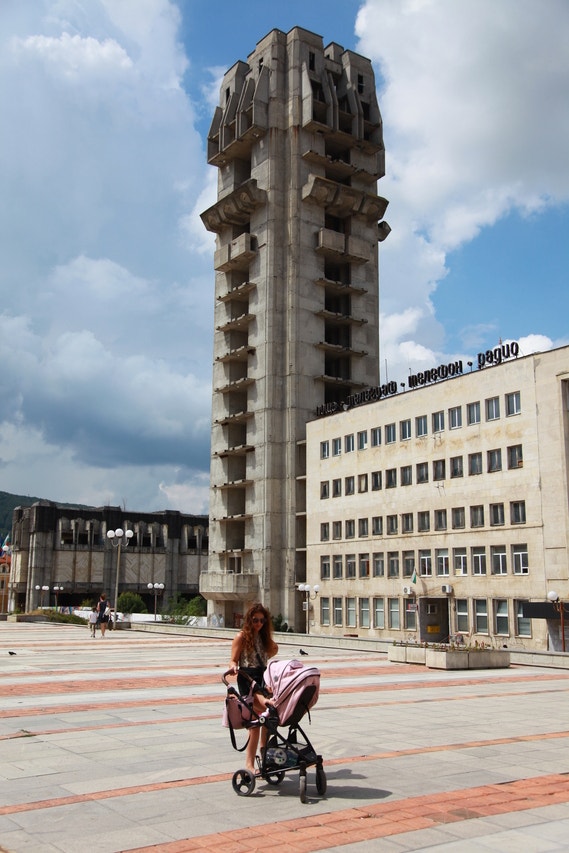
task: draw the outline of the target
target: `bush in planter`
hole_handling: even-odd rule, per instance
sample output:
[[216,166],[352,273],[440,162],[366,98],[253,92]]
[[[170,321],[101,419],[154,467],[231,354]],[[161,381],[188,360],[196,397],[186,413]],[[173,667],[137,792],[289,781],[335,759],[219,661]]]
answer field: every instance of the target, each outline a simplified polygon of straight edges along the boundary
[[138,613],[148,613],[148,610],[141,596],[136,593],[126,591],[119,595],[117,603],[117,611],[127,614]]

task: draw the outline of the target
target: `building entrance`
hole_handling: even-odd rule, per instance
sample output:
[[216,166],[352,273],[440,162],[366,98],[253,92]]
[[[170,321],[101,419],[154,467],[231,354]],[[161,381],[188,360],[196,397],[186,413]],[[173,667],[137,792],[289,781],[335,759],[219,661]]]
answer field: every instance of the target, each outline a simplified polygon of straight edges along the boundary
[[449,598],[437,598],[425,597],[418,600],[419,612],[419,632],[420,642],[448,642],[450,634],[452,633],[449,629]]

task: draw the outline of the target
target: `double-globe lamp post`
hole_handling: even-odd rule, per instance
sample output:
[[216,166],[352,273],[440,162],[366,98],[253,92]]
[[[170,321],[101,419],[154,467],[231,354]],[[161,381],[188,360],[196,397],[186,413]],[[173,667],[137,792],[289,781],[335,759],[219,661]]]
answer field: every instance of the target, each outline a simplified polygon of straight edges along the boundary
[[164,589],[164,583],[153,583],[149,582],[147,585],[148,590],[154,595],[154,621],[157,622],[157,600],[159,595],[161,595]]
[[316,598],[319,592],[320,587],[317,583],[312,587],[308,584],[301,583],[297,586],[300,593],[305,595],[305,599],[303,603],[303,608],[306,612],[306,633],[309,634],[310,606],[310,600]]
[[561,639],[562,651],[566,652],[565,629],[565,610],[564,603],[560,598],[557,592],[552,590],[547,595],[548,600],[551,602],[554,609],[559,614],[560,618]]
[[36,585],[35,588],[36,592],[41,592],[40,601],[40,608],[44,608],[44,596],[45,592],[49,592],[49,586],[47,585],[39,586],[41,585]]
[[124,531],[121,527],[116,529],[107,531],[107,537],[110,541],[112,546],[117,548],[117,564],[115,580],[114,607],[114,622],[116,628],[118,610],[117,606],[119,590],[120,567],[121,559],[121,548],[123,541],[126,548],[134,534],[132,530]]

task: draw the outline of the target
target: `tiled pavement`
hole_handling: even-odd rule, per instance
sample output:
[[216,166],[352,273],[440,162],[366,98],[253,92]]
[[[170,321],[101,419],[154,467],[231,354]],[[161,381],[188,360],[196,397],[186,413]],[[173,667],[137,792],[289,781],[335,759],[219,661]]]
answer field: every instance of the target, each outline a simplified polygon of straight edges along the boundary
[[[231,786],[232,772],[243,764],[220,721],[224,692],[220,679],[229,655],[229,640],[120,631],[92,641],[86,627],[0,623],[0,849],[12,853],[83,853],[219,851],[233,852],[278,849],[279,853],[305,853],[324,849],[349,853],[373,851],[524,851],[569,851],[569,671],[512,666],[509,670],[444,673],[388,663],[384,654],[312,647],[307,659],[322,671],[322,689],[307,732],[324,759],[329,788],[323,799],[316,794],[313,770],[309,770],[308,803],[299,802],[297,773],[287,775],[279,787],[260,782],[250,797],[237,797]],[[300,641],[291,636],[291,646],[282,646],[279,657],[298,657]]]

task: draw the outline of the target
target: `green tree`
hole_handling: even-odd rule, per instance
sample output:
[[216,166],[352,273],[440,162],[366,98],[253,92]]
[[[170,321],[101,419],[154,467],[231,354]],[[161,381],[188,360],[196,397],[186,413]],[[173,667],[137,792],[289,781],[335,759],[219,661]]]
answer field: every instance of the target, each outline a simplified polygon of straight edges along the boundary
[[117,603],[117,608],[119,612],[131,614],[134,613],[148,613],[148,610],[141,596],[136,593],[125,591],[119,595]]

